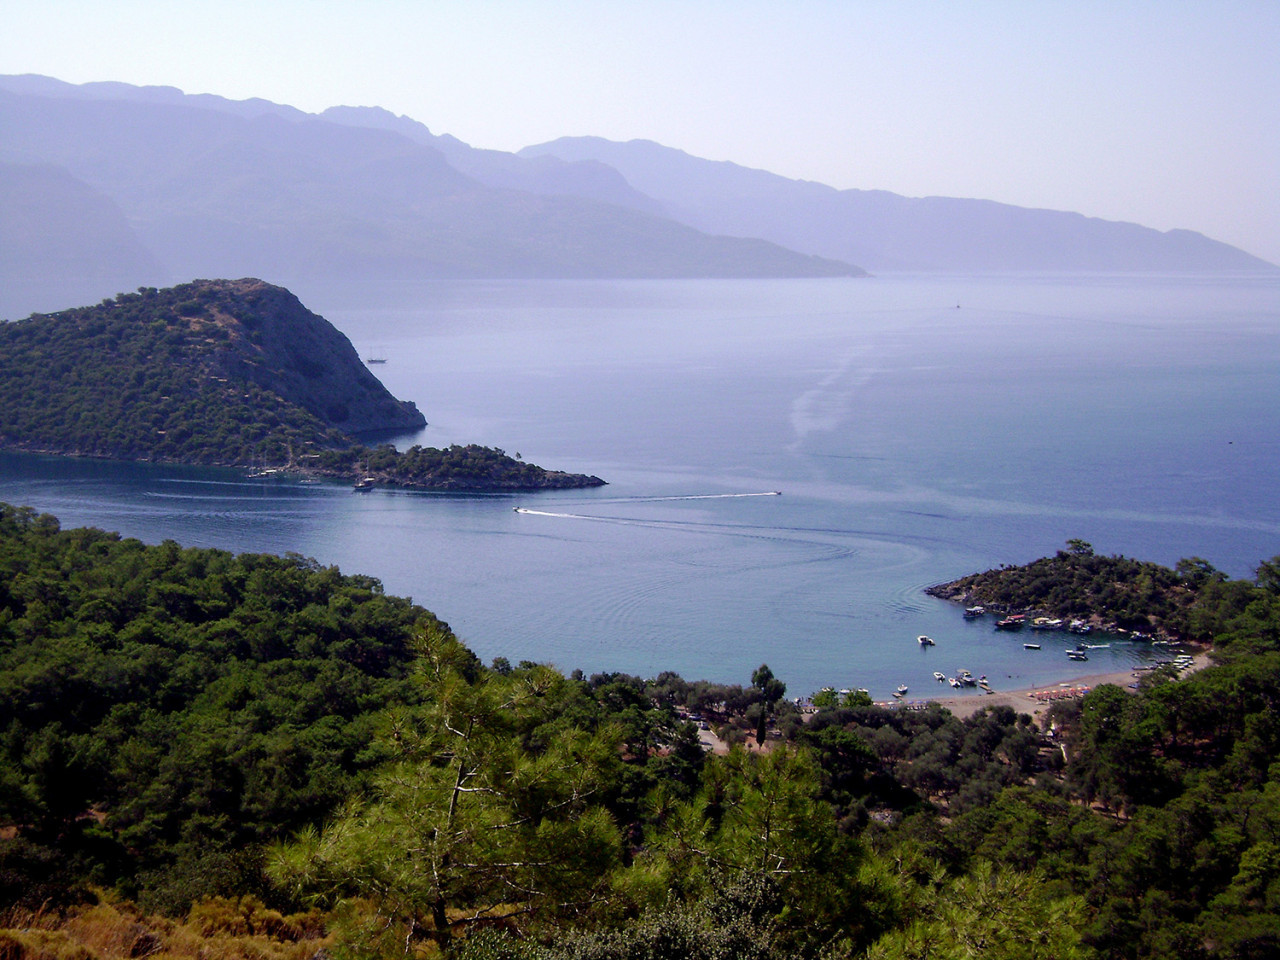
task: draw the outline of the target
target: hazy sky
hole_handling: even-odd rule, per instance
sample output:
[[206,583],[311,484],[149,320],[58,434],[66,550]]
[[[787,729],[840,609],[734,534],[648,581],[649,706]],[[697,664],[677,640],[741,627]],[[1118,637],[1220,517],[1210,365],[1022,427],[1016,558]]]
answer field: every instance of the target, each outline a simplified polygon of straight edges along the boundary
[[257,96],[316,112],[335,104],[379,105],[474,145],[509,150],[567,135],[652,139],[692,153],[842,187],[992,199],[1168,228],[1193,228],[1280,264],[1280,0],[1043,0],[916,2],[912,0],[546,0],[253,0],[10,0],[0,30],[0,74],[38,73],[77,83],[98,80],[167,85],[239,99]]

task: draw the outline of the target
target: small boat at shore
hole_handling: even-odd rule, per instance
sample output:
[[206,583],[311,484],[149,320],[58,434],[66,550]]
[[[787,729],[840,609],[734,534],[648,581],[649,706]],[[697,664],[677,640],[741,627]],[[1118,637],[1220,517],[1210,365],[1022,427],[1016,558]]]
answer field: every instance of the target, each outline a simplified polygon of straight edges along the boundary
[[972,619],[984,616],[986,612],[985,607],[981,606],[973,606],[965,608],[963,616],[967,619]]
[[1064,622],[1060,619],[1044,617],[1037,617],[1031,622],[1031,630],[1061,630]]
[[901,696],[907,694],[909,687],[905,684],[900,684],[897,688],[897,695]]
[[943,682],[947,679],[944,673],[940,671],[935,671],[933,675],[938,682]]
[[1068,650],[1066,654],[1069,659],[1075,661],[1086,661],[1089,659],[1087,655],[1084,651],[1076,650]]

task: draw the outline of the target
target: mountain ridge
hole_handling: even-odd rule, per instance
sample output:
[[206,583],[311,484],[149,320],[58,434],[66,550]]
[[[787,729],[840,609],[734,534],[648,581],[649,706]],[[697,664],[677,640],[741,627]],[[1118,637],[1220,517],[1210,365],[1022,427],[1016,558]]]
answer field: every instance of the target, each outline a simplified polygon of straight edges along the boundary
[[871,270],[976,271],[1080,271],[1125,272],[1215,270],[1274,272],[1278,267],[1239,249],[1190,230],[1159,231],[1136,224],[1106,220],[1069,211],[1022,207],[990,200],[934,196],[911,198],[880,190],[842,190],[812,181],[796,180],[726,161],[711,161],[647,140],[611,141],[596,137],[566,137],[521,149],[517,154],[531,158],[552,156],[571,161],[595,159],[613,166],[639,191],[660,201],[669,215],[699,229],[763,237],[803,252],[852,260]]
[[[0,197],[31,193],[18,170],[35,167],[54,169],[31,204],[54,212],[78,191],[86,223],[97,222],[99,231],[80,230],[72,217],[49,217],[0,251],[0,275],[20,274],[0,291],[0,316],[13,316],[189,276],[263,276],[312,296],[345,297],[362,288],[403,291],[435,279],[627,279],[853,277],[876,271],[964,272],[1276,272],[1277,266],[1189,230],[1157,231],[1138,225],[976,199],[902,197],[884,190],[843,190],[722,161],[709,161],[651,141],[618,142],[571,136],[511,153],[480,149],[379,107],[334,106],[316,115],[261,99],[242,100],[113,82],[74,85],[39,75],[0,76]],[[80,249],[78,266],[32,259],[38,248]],[[101,215],[104,203],[119,210],[109,231]],[[132,263],[119,262],[126,248],[137,253]]]
[[[263,276],[294,289],[346,288],[441,278],[620,278],[861,276],[862,271],[848,264],[798,253],[760,239],[713,235],[634,207],[595,199],[588,190],[543,189],[539,192],[489,185],[459,170],[426,137],[412,138],[400,131],[340,123],[262,101],[238,102],[114,84],[87,90],[37,78],[0,78],[0,163],[55,166],[119,206],[131,230],[163,265],[166,276]],[[51,268],[31,280],[45,283],[48,297],[35,303],[0,301],[0,315],[13,316],[66,303],[65,275]],[[106,293],[157,282],[155,276],[124,270]],[[476,152],[477,163],[523,171],[529,163]],[[583,165],[606,189],[624,189],[618,177],[596,164]],[[541,161],[560,181],[580,179],[566,163]]]

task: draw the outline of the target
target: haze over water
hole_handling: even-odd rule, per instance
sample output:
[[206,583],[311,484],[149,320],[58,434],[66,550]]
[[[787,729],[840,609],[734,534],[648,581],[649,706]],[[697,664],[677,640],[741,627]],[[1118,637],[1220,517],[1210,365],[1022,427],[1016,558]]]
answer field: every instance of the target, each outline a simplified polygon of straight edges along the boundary
[[[1271,278],[1060,277],[1036,278],[892,277],[844,281],[472,282],[425,285],[414,309],[358,306],[358,293],[294,292],[370,354],[389,358],[374,370],[397,396],[416,401],[432,424],[409,444],[488,443],[548,467],[598,474],[610,483],[601,489],[518,496],[449,496],[382,490],[356,495],[343,485],[250,481],[229,472],[4,456],[0,461],[0,499],[54,512],[66,526],[91,524],[156,542],[302,554],[381,578],[389,592],[407,594],[445,619],[480,656],[549,661],[566,670],[660,672],[742,683],[765,661],[796,695],[829,685],[868,687],[880,698],[904,681],[913,695],[939,692],[932,671],[986,673],[997,688],[1054,682],[1080,672],[1052,634],[1038,653],[920,592],[931,583],[1052,553],[1075,536],[1099,550],[1168,563],[1197,554],[1237,578],[1280,550],[1280,280]],[[1150,651],[1120,644],[1092,654],[1090,673],[1133,662]],[[914,643],[921,632],[938,640],[928,651]]]

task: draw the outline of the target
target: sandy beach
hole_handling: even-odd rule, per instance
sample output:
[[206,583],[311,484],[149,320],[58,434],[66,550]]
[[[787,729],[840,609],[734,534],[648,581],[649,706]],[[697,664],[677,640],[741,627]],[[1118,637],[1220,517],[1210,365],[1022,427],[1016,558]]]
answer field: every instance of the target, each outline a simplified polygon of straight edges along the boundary
[[[908,703],[925,701],[938,703],[946,707],[959,718],[965,718],[986,707],[1002,705],[1012,706],[1017,712],[1039,717],[1045,713],[1055,698],[1069,697],[1104,684],[1114,684],[1126,689],[1143,674],[1125,670],[1116,672],[1085,675],[1055,684],[1032,689],[1008,690],[992,689],[991,693],[981,693],[958,696],[941,695],[928,697],[912,698]],[[1209,664],[1208,653],[1196,653],[1192,667],[1183,674],[1201,669]]]

